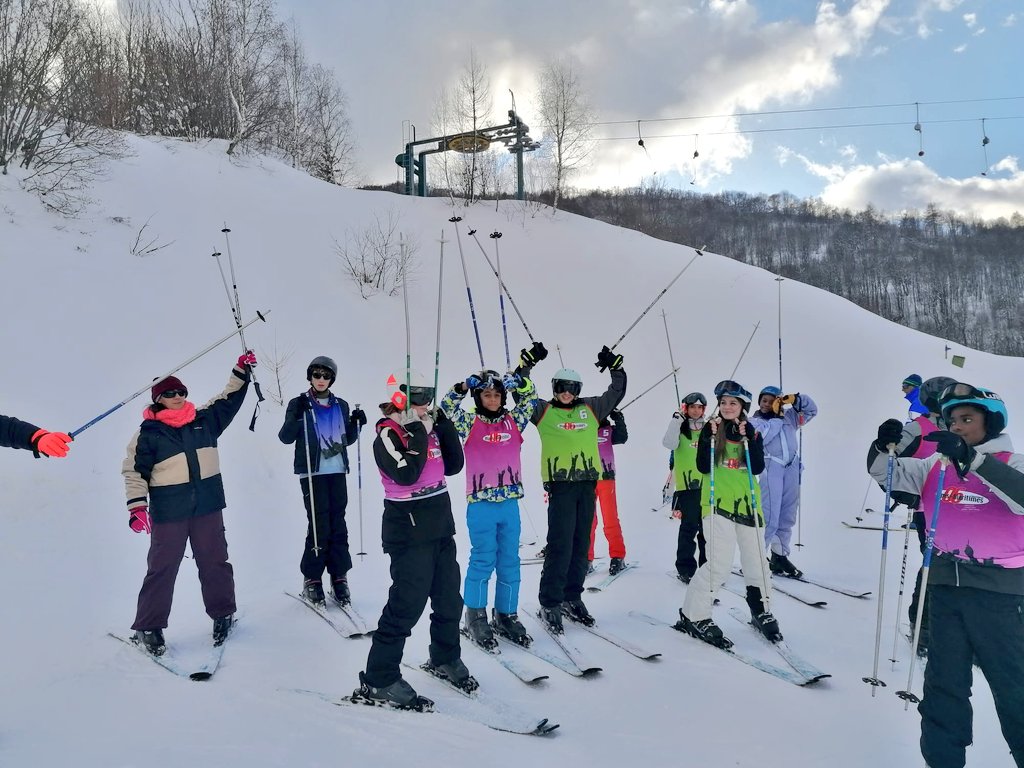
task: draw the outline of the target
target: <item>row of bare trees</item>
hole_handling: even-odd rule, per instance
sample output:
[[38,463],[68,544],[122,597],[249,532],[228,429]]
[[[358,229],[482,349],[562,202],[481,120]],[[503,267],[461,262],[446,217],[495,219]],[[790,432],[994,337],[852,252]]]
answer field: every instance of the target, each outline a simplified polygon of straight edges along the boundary
[[30,186],[63,211],[80,203],[89,180],[101,171],[102,160],[120,149],[112,129],[191,139],[226,139],[228,154],[247,147],[279,156],[319,178],[339,184],[351,181],[355,163],[345,96],[331,71],[307,61],[296,30],[277,19],[273,0],[121,0],[116,13],[75,0],[0,0],[0,173],[7,173],[12,164],[26,169]]

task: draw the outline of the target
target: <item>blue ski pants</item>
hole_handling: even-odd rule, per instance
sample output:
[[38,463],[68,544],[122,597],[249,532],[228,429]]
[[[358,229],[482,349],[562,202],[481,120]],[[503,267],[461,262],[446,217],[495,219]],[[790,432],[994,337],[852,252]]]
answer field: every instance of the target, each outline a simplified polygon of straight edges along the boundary
[[520,563],[518,551],[521,525],[518,499],[509,499],[498,502],[486,501],[471,502],[467,507],[467,522],[471,545],[470,555],[464,583],[464,601],[467,608],[486,608],[488,603],[489,582],[492,572],[497,574],[494,606],[498,612],[508,614],[517,612],[520,583]]

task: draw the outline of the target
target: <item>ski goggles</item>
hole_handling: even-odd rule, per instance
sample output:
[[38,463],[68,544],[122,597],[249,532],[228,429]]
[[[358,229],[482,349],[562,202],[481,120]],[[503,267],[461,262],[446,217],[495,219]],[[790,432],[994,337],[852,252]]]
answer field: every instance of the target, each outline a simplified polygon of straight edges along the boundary
[[940,405],[944,405],[949,402],[955,400],[1002,400],[995,392],[977,388],[972,385],[959,382],[948,386],[944,389],[939,398]]
[[557,379],[552,381],[552,389],[555,395],[567,392],[571,393],[574,397],[579,396],[582,386],[581,382],[562,379]]
[[[435,392],[433,387],[418,387],[414,386],[409,389],[409,399],[412,405],[423,406],[428,405],[433,401]],[[405,392],[405,384],[400,388]]]
[[689,406],[699,405],[703,407],[707,407],[707,402],[705,396],[701,393],[696,392],[686,395],[682,401],[684,405]]
[[751,393],[736,382],[732,380],[723,380],[718,383],[714,390],[715,396],[720,399],[724,396],[731,396],[741,400],[748,404],[752,402],[752,397]]
[[162,398],[171,399],[177,397],[188,397],[188,390],[183,388],[181,389],[176,389],[168,390],[160,394],[159,397]]

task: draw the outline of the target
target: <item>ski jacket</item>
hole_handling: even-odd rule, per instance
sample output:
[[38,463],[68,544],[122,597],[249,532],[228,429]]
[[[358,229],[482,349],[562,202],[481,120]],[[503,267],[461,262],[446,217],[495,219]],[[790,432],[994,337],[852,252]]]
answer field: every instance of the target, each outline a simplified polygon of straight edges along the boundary
[[[726,442],[724,456],[715,455],[714,473],[712,477],[711,449],[714,438],[711,432],[711,423],[706,423],[700,433],[697,450],[696,468],[707,478],[702,484],[702,517],[708,517],[712,512],[711,497],[713,480],[714,490],[714,513],[741,525],[754,526],[753,510],[756,506],[759,522],[763,525],[763,516],[759,484],[748,473],[744,446],[737,425],[732,422],[725,422],[718,427],[726,429]],[[756,476],[764,470],[765,462],[762,438],[748,421],[747,428],[750,464],[750,472]],[[751,485],[753,485],[753,498],[751,498]]]
[[598,429],[598,453],[602,468],[601,479],[606,480],[615,480],[615,470],[614,445],[624,444],[628,439],[628,431],[624,417],[620,412],[613,412]]
[[670,450],[670,468],[673,472],[676,491],[701,489],[703,475],[697,469],[697,451],[700,433],[705,423],[705,418],[689,419],[676,412],[671,418],[663,438],[663,445]]
[[[907,423],[904,427],[903,433],[896,447],[896,454],[900,457],[926,458],[935,453],[937,444],[921,439],[925,436],[944,427],[938,415],[930,414],[918,416]],[[920,508],[920,496],[902,491],[894,490],[891,494],[893,500],[915,510]],[[880,485],[884,492],[884,481]]]
[[494,419],[462,409],[460,405],[466,394],[454,386],[441,401],[440,408],[451,421],[464,444],[466,472],[466,502],[488,501],[496,502],[523,497],[521,457],[522,435],[536,406],[536,388],[529,379],[525,379],[518,391],[521,397],[511,412],[503,409]]
[[904,399],[908,400],[909,406],[910,419],[920,415],[927,416],[929,412],[927,407],[922,404],[920,400],[920,388],[918,387],[904,394]]
[[249,371],[235,366],[223,392],[197,410],[193,420],[177,428],[153,418],[147,418],[130,441],[122,468],[129,510],[148,504],[150,516],[155,524],[211,514],[225,508],[226,504],[217,448],[217,441],[239,410],[245,398],[250,378]]
[[786,409],[779,415],[772,413],[765,415],[759,410],[749,416],[749,420],[762,436],[766,461],[786,467],[798,459],[798,444],[797,431],[798,427],[811,421],[817,414],[817,406],[809,396],[800,393],[792,408]]
[[[286,444],[295,444],[293,470],[295,474],[304,476],[308,474],[306,455],[305,435],[308,431],[310,438],[309,462],[313,475],[321,472],[321,458],[329,459],[340,455],[340,472],[349,473],[347,446],[352,445],[359,437],[358,426],[351,423],[349,404],[343,399],[330,394],[325,405],[309,391],[289,401],[283,425],[279,431],[279,439]],[[312,409],[302,408],[304,399]]]
[[[974,447],[976,455],[965,478],[960,478],[952,465],[947,469],[939,503],[939,517],[936,527],[930,583],[966,586],[1014,594],[1024,594],[1024,455],[1015,453],[1009,436],[1004,433]],[[893,474],[893,489],[921,495],[923,512],[929,528],[935,510],[940,454],[935,453],[923,459],[901,457],[896,459]],[[869,473],[878,481],[885,482],[888,454],[871,444],[868,457]]]
[[33,450],[31,438],[40,428],[30,423],[22,421],[14,417],[0,415],[0,446],[9,448]]

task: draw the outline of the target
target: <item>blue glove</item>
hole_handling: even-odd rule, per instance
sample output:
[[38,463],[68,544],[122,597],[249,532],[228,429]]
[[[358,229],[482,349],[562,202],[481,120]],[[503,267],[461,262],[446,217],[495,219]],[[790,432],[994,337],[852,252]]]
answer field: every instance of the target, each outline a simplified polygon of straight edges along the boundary
[[514,372],[506,372],[502,378],[502,383],[506,391],[511,391],[519,389],[524,383],[521,376]]
[[478,376],[474,375],[470,375],[465,379],[465,383],[467,390],[471,391],[480,387],[484,383]]

